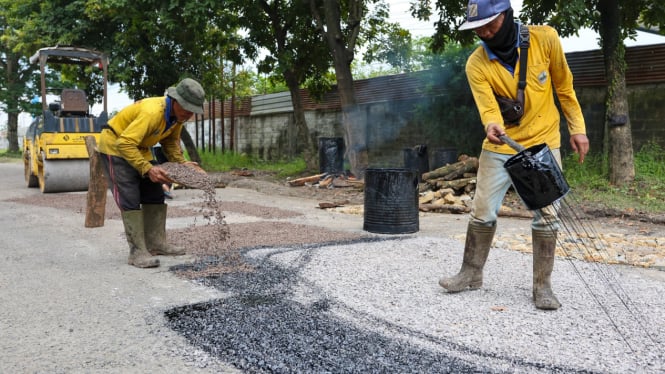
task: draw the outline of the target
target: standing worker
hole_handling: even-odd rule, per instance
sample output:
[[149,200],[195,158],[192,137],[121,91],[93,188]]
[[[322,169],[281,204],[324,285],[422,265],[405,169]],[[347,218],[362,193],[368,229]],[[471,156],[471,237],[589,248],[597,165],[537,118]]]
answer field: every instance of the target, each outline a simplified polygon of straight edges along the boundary
[[[560,116],[554,98],[555,91],[567,122],[571,147],[579,156],[579,163],[583,162],[589,148],[583,115],[573,88],[573,78],[565,57],[557,32],[549,26],[527,26],[514,21],[510,0],[469,0],[466,21],[460,26],[459,30],[473,30],[483,43],[467,59],[466,73],[486,134],[479,160],[476,189],[467,233],[461,270],[453,277],[440,279],[438,284],[452,293],[482,287],[483,271],[496,229],[498,212],[511,181],[503,165],[516,152],[501,140],[500,136],[506,135],[527,148],[546,142],[560,167],[561,163],[560,149]],[[532,296],[537,309],[557,310],[561,305],[552,291],[550,278],[553,268],[557,234],[559,224],[554,209],[550,206],[534,212],[532,224],[533,262],[533,281]],[[504,117],[497,96],[519,101],[517,93],[520,73],[521,41],[529,41],[526,63],[526,84],[522,102],[512,106],[523,110],[519,119]]]
[[159,142],[169,162],[197,164],[184,159],[180,146],[180,136],[184,121],[188,120],[194,113],[202,114],[205,94],[203,88],[197,81],[188,78],[183,80],[175,87],[169,87],[165,97],[146,98],[129,105],[112,118],[101,134],[98,148],[115,201],[121,212],[126,236],[130,249],[128,263],[139,268],[159,267],[159,260],[152,255],[183,255],[185,250],[167,243],[165,230],[167,206],[164,202],[163,183],[172,183],[163,167],[159,167],[153,159],[151,148]]

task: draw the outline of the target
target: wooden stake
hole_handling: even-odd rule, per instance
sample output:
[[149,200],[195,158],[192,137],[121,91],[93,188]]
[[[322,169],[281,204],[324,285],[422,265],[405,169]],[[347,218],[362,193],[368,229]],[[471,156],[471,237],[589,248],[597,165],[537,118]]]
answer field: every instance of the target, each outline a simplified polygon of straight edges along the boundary
[[98,227],[102,227],[104,224],[107,189],[107,182],[101,162],[96,151],[96,142],[94,136],[86,136],[85,141],[89,157],[90,169],[90,174],[89,185],[87,195],[87,200],[85,226],[91,228]]

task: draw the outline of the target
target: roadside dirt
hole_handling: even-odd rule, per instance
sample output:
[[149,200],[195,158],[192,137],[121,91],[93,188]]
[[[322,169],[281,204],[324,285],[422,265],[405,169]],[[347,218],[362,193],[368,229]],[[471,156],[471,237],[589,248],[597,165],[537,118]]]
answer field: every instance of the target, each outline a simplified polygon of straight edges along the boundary
[[[333,188],[320,188],[310,185],[295,187],[289,186],[286,180],[281,180],[273,173],[262,171],[245,171],[240,172],[210,173],[211,178],[215,181],[218,186],[226,186],[251,189],[266,193],[284,196],[301,197],[316,200],[322,203],[344,203],[344,205],[362,205],[364,201],[364,191],[355,187]],[[575,200],[576,207],[586,216],[600,220],[617,221],[617,220],[633,222],[635,224],[640,223],[657,227],[662,226],[665,232],[665,214],[649,214],[635,210],[619,210],[602,206],[597,204],[591,204]],[[525,207],[515,192],[509,191],[504,200],[504,208],[499,216],[527,218],[532,215]]]
[[[210,201],[181,204],[170,204],[168,218],[204,216],[209,222],[200,221],[196,226],[166,230],[170,242],[187,248],[187,252],[212,266],[196,269],[189,268],[190,276],[200,276],[202,271],[213,273],[222,273],[242,268],[237,251],[244,248],[336,242],[362,238],[363,234],[330,230],[325,227],[289,222],[302,216],[302,212],[265,206],[259,201],[221,201],[215,203],[223,214],[258,218],[249,222],[219,223],[225,218],[216,216]],[[610,259],[621,258],[623,262],[645,267],[659,266],[665,257],[665,220],[661,217],[652,217],[636,212],[623,212],[591,206],[579,206],[586,218],[592,220],[594,226],[611,236],[605,238]],[[356,187],[319,188],[312,185],[293,187],[287,184],[287,180],[280,180],[272,173],[243,170],[239,172],[219,173],[209,173],[210,179],[217,188],[230,187],[257,191],[267,195],[295,197],[315,201],[322,210],[331,207],[341,213],[363,215],[364,191]],[[86,202],[85,194],[40,194],[13,200],[21,203],[55,208],[85,214]],[[519,251],[529,252],[531,248],[529,231],[517,233],[502,230],[502,234],[497,235],[495,245]],[[505,200],[501,215],[528,219],[531,213],[525,209],[515,194],[509,194]],[[120,212],[111,199],[107,199],[106,219],[120,219]],[[451,215],[451,213],[426,213],[430,215]],[[230,229],[230,240],[225,240]],[[465,240],[460,230],[460,241]]]

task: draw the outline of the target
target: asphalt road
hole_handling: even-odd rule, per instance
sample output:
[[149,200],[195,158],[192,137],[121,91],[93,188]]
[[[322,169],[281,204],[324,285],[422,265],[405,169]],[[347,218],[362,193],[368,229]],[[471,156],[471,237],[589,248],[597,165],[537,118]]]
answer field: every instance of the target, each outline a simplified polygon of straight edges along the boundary
[[[206,373],[232,370],[227,366],[217,363],[164,325],[163,311],[174,306],[203,301],[222,296],[221,292],[175,277],[165,266],[155,269],[145,270],[126,265],[128,249],[123,233],[122,223],[118,220],[107,220],[101,228],[84,228],[85,214],[11,202],[7,199],[40,195],[39,189],[27,188],[24,183],[22,163],[0,163],[0,277],[0,373]],[[166,265],[187,259],[183,257],[177,259],[162,259]]]

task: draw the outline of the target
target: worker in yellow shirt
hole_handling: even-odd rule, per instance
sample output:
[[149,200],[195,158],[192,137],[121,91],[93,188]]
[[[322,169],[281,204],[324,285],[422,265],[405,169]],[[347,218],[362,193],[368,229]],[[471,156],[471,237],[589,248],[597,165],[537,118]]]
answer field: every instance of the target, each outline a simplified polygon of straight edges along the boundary
[[[546,143],[560,166],[560,115],[555,103],[555,91],[568,125],[571,147],[579,156],[579,162],[583,162],[589,148],[583,115],[573,88],[573,78],[556,31],[548,26],[527,26],[516,22],[513,17],[513,11],[509,0],[469,0],[466,21],[460,26],[459,30],[473,30],[481,40],[481,44],[467,60],[466,73],[486,135],[479,160],[476,189],[466,236],[462,267],[457,276],[440,278],[439,284],[450,292],[481,288],[483,279],[483,271],[497,226],[497,216],[504,197],[511,184],[510,177],[503,164],[516,152],[499,138],[506,135],[527,148]],[[551,274],[553,269],[558,225],[555,209],[536,210],[531,226],[533,246],[533,280],[532,295],[536,308],[555,311],[561,305],[551,289]],[[520,41],[529,40],[523,101],[515,107],[520,108],[517,120],[503,113],[497,96],[517,100],[520,65]]]
[[183,255],[185,250],[167,243],[165,230],[167,206],[164,202],[162,184],[173,182],[153,158],[152,147],[159,142],[164,153],[169,162],[196,164],[185,160],[180,145],[180,136],[183,125],[194,113],[202,114],[205,94],[201,85],[193,79],[185,78],[174,87],[169,87],[165,97],[146,98],[127,106],[111,119],[101,133],[98,149],[116,204],[120,208],[126,236],[130,249],[128,263],[136,267],[145,268],[159,266],[159,260],[152,255]]

